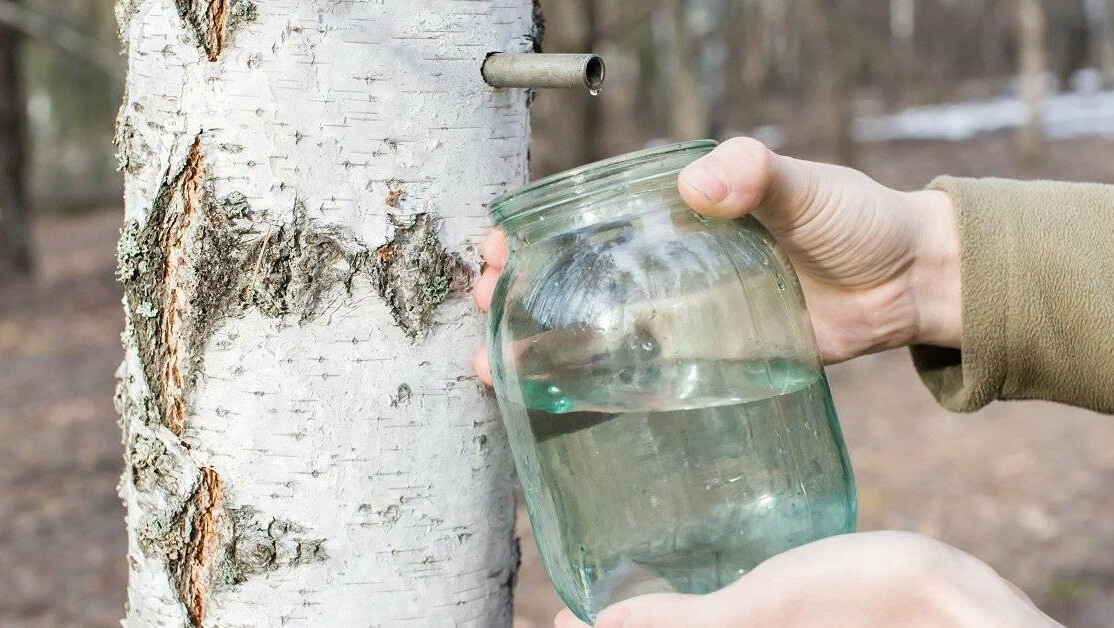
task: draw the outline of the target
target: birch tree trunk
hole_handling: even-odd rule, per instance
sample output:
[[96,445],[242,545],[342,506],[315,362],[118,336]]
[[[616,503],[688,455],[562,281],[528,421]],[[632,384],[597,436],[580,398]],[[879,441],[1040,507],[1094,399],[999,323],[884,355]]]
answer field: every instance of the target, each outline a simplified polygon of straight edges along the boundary
[[127,320],[117,396],[124,434],[126,469],[119,488],[127,507],[130,573],[126,622],[133,626],[507,626],[518,551],[513,536],[514,478],[503,434],[492,401],[470,374],[469,356],[482,338],[481,323],[464,295],[479,264],[475,244],[488,226],[484,202],[526,178],[528,138],[526,93],[490,89],[481,81],[480,66],[489,50],[529,51],[535,29],[531,0],[269,0],[122,0],[117,8],[130,65],[118,127],[118,148],[126,179],[126,219],[119,246],[119,276],[125,285]]
[[27,274],[30,270],[32,263],[29,209],[26,180],[26,122],[19,54],[21,35],[12,27],[0,23],[0,279],[6,276]]

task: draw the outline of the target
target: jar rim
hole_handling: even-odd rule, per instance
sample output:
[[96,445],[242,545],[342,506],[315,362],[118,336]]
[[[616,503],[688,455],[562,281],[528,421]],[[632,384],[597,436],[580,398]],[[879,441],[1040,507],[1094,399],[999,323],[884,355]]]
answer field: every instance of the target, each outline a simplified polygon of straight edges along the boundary
[[634,167],[667,157],[695,152],[708,152],[718,144],[715,140],[702,139],[656,146],[593,162],[548,176],[497,196],[489,204],[491,216],[495,223],[501,225],[510,220],[538,213],[566,203],[570,197],[581,197],[608,189],[617,184],[625,184],[679,172],[688,162],[654,172],[650,177],[643,176],[633,181],[626,175]]

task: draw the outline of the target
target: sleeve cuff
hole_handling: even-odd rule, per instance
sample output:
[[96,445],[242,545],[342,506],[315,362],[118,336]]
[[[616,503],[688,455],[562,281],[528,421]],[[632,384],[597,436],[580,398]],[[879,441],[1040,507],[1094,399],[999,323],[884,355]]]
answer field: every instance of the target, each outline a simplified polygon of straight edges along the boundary
[[1016,182],[989,179],[979,180],[939,177],[928,188],[943,191],[953,200],[961,244],[962,350],[928,346],[913,346],[911,350],[914,364],[923,382],[942,406],[953,412],[972,412],[999,398],[1008,372],[1008,356],[1005,345],[1008,334],[1008,306],[1013,280],[1011,275],[1013,228],[1009,211],[1002,211],[1002,207],[1020,202]]
[[926,385],[945,408],[955,411],[974,411],[995,400],[1043,399],[1114,414],[1114,380],[1110,365],[1114,355],[1114,242],[1114,185],[941,177],[929,186],[948,194],[956,208],[961,250],[962,341],[960,351],[929,347],[913,347],[914,364]]

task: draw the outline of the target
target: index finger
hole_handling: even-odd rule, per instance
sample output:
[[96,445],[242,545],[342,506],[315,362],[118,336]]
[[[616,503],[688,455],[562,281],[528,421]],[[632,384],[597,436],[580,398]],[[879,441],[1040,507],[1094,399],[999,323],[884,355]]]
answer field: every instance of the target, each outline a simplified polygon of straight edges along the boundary
[[502,269],[506,263],[507,253],[506,240],[504,232],[500,228],[495,228],[490,231],[485,240],[481,249],[484,260],[488,266],[498,271]]

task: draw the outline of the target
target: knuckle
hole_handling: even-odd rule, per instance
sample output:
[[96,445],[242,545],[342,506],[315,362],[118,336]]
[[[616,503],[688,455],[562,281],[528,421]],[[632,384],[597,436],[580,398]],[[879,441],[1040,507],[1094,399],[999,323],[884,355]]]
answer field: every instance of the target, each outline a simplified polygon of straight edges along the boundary
[[750,158],[764,163],[768,163],[770,158],[770,151],[764,144],[753,138],[741,136],[728,139],[721,145],[725,152],[738,156]]

